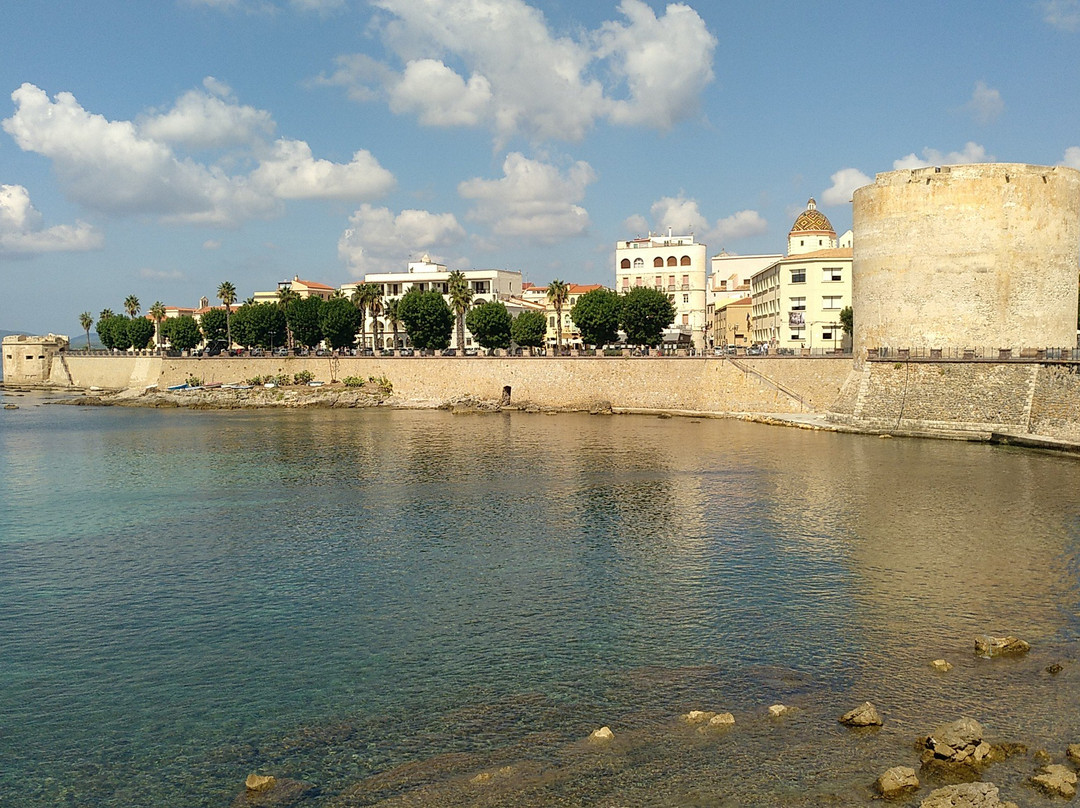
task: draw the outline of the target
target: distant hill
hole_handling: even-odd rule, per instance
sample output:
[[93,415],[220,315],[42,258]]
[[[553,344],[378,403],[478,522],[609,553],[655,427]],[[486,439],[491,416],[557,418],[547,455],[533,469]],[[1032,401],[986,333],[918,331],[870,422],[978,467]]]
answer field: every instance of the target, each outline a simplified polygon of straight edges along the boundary
[[26,332],[14,331],[0,330],[0,339],[4,338],[2,337],[17,335],[25,333]]

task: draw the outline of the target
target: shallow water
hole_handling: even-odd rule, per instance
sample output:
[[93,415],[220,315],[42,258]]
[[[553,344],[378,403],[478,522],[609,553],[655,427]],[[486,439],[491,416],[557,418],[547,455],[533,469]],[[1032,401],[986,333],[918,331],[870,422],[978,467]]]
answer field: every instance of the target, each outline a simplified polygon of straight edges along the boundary
[[[0,536],[0,806],[225,806],[251,770],[315,782],[322,790],[310,805],[867,805],[875,776],[893,764],[917,765],[914,739],[961,714],[978,718],[994,740],[1021,741],[1061,758],[1066,743],[1080,741],[1080,569],[1080,463],[1072,458],[979,445],[836,435],[725,421],[572,415],[461,415],[424,411],[198,412],[43,406],[27,395],[0,418],[3,516]],[[1022,805],[1045,801],[1021,782],[1037,765],[1030,755],[991,766],[984,774]],[[971,653],[975,633],[1013,633],[1032,642],[1034,651],[1019,660],[981,660]],[[705,737],[677,720],[690,709],[732,711],[736,727]],[[882,730],[852,733],[835,717],[867,698],[886,716]],[[602,724],[616,732],[615,743],[599,748],[582,740]],[[780,701],[799,709],[778,722],[767,718],[765,707]],[[926,665],[939,656],[956,666],[943,676]]]

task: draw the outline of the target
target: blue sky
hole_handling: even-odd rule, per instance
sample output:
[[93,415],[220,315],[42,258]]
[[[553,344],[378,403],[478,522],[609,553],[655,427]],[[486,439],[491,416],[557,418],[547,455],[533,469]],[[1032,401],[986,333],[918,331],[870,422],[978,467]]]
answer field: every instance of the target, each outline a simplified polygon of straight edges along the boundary
[[150,304],[191,305],[229,279],[242,299],[294,275],[337,285],[429,254],[454,268],[497,267],[521,270],[529,281],[613,282],[613,243],[651,230],[693,231],[714,253],[780,252],[794,218],[812,194],[840,232],[851,226],[850,193],[878,172],[914,165],[992,161],[1080,165],[1080,0],[892,3],[658,2],[639,0],[193,0],[47,2],[12,0],[0,38],[0,274],[0,329],[79,334],[78,312],[120,308],[129,293]]

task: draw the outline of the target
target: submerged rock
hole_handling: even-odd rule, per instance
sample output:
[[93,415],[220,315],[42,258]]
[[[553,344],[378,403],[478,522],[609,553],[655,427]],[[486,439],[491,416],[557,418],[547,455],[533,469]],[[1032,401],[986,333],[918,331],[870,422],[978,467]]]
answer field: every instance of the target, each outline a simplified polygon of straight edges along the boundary
[[919,804],[921,808],[1018,808],[1014,803],[1000,801],[999,790],[993,783],[976,782],[952,785],[937,789]]
[[277,779],[273,776],[265,776],[252,773],[246,778],[245,785],[247,790],[255,792],[265,791],[274,788]]
[[235,797],[230,808],[289,808],[318,795],[319,789],[311,783],[283,778],[250,774],[245,783],[245,791]]
[[779,717],[792,712],[792,708],[782,704],[774,704],[769,707],[768,710],[771,717]]
[[1014,636],[996,637],[985,635],[980,635],[975,638],[975,653],[985,658],[1008,655],[1018,655],[1030,651],[1030,645],[1025,641]]
[[730,728],[735,725],[735,719],[732,713],[720,713],[712,715],[707,724],[699,728],[699,732],[703,733]]
[[1069,760],[1076,764],[1080,764],[1080,744],[1069,744],[1066,750],[1066,755]]
[[1055,675],[1059,673],[1063,670],[1063,666],[1059,663],[1055,663],[1050,665],[1045,668],[1046,672],[1052,674],[1050,675]]
[[693,710],[681,716],[681,720],[690,724],[701,724],[709,721],[717,715],[715,712],[697,710]]
[[1048,794],[1059,796],[1070,799],[1077,794],[1077,774],[1067,766],[1060,764],[1051,764],[1046,766],[1037,774],[1030,779],[1031,783]]
[[609,727],[605,726],[594,731],[589,737],[589,741],[593,743],[606,743],[611,741],[615,737],[612,731]]
[[871,702],[868,701],[839,717],[839,722],[847,726],[856,727],[881,726],[883,722],[875,707]]
[[875,787],[882,796],[887,797],[898,796],[916,790],[920,787],[920,783],[913,768],[902,766],[897,766],[889,769],[880,776],[875,783]]
[[949,672],[953,667],[950,663],[943,659],[937,659],[930,662],[931,667],[940,672]]

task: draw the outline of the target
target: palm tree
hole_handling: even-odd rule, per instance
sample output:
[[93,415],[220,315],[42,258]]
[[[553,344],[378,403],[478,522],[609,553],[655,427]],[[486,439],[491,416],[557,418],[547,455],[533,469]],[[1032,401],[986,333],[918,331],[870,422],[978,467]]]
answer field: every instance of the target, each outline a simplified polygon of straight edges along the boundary
[[393,298],[386,301],[384,308],[386,318],[393,332],[393,347],[395,351],[399,348],[399,343],[398,338],[400,322],[398,310],[399,299]]
[[457,350],[463,355],[465,344],[464,334],[465,330],[464,320],[465,314],[469,309],[473,296],[473,291],[461,270],[455,270],[448,275],[448,293],[450,300],[450,306],[456,317],[456,332]]
[[368,306],[372,319],[373,341],[373,349],[377,348],[379,329],[378,317],[383,312],[383,293],[381,284],[369,284],[372,288],[368,300]]
[[94,323],[94,319],[90,312],[84,312],[79,315],[80,323],[86,333],[87,343],[87,351],[90,351],[90,329]]
[[134,318],[139,312],[141,307],[138,298],[134,295],[129,295],[124,302],[124,308],[129,317]]
[[232,346],[231,331],[231,305],[235,303],[236,299],[236,290],[234,286],[231,282],[225,281],[219,285],[217,292],[217,296],[222,302],[225,307],[226,317],[228,350],[231,350]]
[[161,334],[161,323],[166,318],[166,314],[164,304],[160,301],[155,301],[149,312],[155,324],[155,345],[160,353],[162,347]]
[[290,351],[294,346],[294,340],[288,315],[289,306],[295,301],[300,299],[299,293],[287,287],[278,289],[277,300],[278,306],[286,315],[287,344]]
[[360,317],[360,340],[359,344],[361,348],[365,347],[366,320],[366,316],[374,290],[374,284],[364,283],[356,286],[350,300],[359,311]]
[[562,309],[569,297],[569,286],[564,282],[558,279],[554,279],[548,283],[547,292],[547,300],[554,307],[556,314],[557,351],[561,353],[562,341]]

